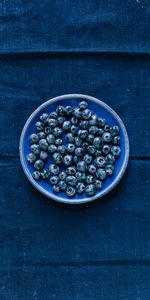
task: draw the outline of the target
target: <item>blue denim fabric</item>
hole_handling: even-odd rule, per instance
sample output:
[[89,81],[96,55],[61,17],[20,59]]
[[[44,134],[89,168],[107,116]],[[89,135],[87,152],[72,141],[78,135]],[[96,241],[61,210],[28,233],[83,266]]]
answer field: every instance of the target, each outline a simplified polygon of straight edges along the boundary
[[[150,300],[150,294],[150,192],[149,178],[150,166],[150,145],[149,141],[150,109],[150,62],[149,58],[150,44],[150,33],[149,18],[150,4],[148,0],[118,1],[78,0],[74,1],[46,0],[42,1],[16,0],[3,0],[0,4],[0,299],[5,300],[121,300]],[[119,185],[108,195],[103,199],[90,204],[77,207],[72,207],[58,204],[46,198],[32,187],[23,173],[19,160],[18,149],[19,139],[23,125],[30,114],[43,102],[54,96],[69,93],[80,93],[92,95],[104,101],[118,113],[124,122],[128,130],[131,148],[130,162],[126,173]]]

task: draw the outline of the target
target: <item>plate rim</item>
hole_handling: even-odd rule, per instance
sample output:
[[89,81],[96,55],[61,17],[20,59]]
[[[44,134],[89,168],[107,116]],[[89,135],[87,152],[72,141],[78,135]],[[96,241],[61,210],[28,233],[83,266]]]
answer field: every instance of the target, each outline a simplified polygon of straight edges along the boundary
[[[128,136],[127,131],[123,122],[119,116],[111,107],[101,100],[92,96],[87,95],[83,94],[65,94],[63,95],[57,96],[48,100],[40,105],[37,109],[34,110],[27,120],[22,130],[20,139],[19,144],[19,149],[20,161],[24,172],[28,179],[35,188],[43,194],[47,196],[49,198],[58,202],[69,204],[82,204],[93,201],[97,199],[102,197],[111,191],[119,182],[123,176],[127,167],[129,159],[130,146],[129,145],[129,140]],[[23,147],[24,137],[27,129],[31,121],[36,115],[36,114],[40,112],[40,110],[48,106],[46,105],[51,104],[60,100],[65,100],[70,99],[72,98],[81,98],[85,100],[89,100],[94,102],[104,107],[110,114],[114,116],[114,118],[118,120],[119,125],[122,129],[123,134],[125,142],[125,154],[124,161],[120,170],[116,178],[104,191],[102,190],[97,194],[93,196],[81,199],[77,199],[71,198],[65,199],[62,197],[56,195],[56,196],[52,193],[47,191],[36,182],[33,178],[31,174],[26,167],[26,162],[25,158],[23,154]]]

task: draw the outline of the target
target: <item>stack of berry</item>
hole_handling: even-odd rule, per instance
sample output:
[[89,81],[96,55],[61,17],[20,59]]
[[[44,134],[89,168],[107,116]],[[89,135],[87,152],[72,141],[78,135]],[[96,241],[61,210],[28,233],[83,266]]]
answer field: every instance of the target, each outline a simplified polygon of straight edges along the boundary
[[[116,159],[119,157],[121,151],[120,146],[119,126],[114,126],[110,127],[104,118],[99,118],[89,109],[86,101],[81,101],[77,108],[69,106],[58,106],[55,112],[51,112],[50,114],[44,113],[40,116],[40,120],[35,124],[36,132],[30,135],[29,139],[31,146],[31,153],[27,154],[27,159],[33,166],[37,170],[33,172],[33,178],[36,180],[48,180],[53,187],[54,192],[58,193],[64,191],[68,197],[73,197],[76,193],[81,194],[85,192],[88,196],[95,195],[96,191],[101,189],[106,178],[114,174],[114,167]],[[44,164],[48,159],[50,155],[53,161],[53,162],[48,169],[44,169]]]

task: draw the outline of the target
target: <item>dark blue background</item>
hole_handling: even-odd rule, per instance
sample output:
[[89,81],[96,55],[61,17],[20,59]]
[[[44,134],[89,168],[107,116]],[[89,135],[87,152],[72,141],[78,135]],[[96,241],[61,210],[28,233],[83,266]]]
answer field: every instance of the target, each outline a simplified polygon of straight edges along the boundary
[[[149,18],[150,14],[149,0],[118,1],[78,0],[74,1],[28,0],[2,0],[0,6],[0,141],[0,296],[2,300],[108,300],[150,300],[150,201],[149,197],[150,151],[149,141],[150,91],[150,62],[149,58],[150,44],[149,38],[150,34]],[[73,207],[57,204],[44,197],[33,188],[24,175],[19,162],[18,147],[19,139],[23,125],[31,112],[43,102],[52,97],[69,93],[82,93],[92,95],[103,100],[115,110],[123,120],[128,130],[131,148],[131,154],[128,170],[117,188],[102,200],[85,206]]]

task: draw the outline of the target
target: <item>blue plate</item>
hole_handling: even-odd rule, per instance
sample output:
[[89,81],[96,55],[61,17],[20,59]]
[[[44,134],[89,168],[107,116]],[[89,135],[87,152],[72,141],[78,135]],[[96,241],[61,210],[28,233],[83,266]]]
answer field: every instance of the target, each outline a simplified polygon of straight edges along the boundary
[[[129,155],[129,142],[127,132],[125,127],[122,121],[118,115],[108,105],[101,101],[93,97],[85,95],[79,94],[69,94],[67,95],[59,96],[55,98],[51,99],[44,103],[35,110],[31,115],[27,121],[24,127],[21,135],[19,148],[20,152],[20,158],[23,169],[30,182],[41,192],[47,196],[51,199],[61,202],[71,204],[79,204],[95,200],[105,195],[115,187],[122,177],[126,169],[128,163]],[[120,129],[121,145],[121,154],[115,165],[115,173],[113,177],[107,179],[104,183],[103,188],[94,195],[95,196],[87,197],[85,194],[81,195],[77,195],[73,198],[69,198],[63,193],[58,194],[53,192],[51,185],[47,182],[42,181],[35,181],[32,176],[34,170],[33,166],[30,165],[26,159],[27,154],[30,152],[30,148],[29,137],[31,133],[35,132],[35,124],[39,119],[40,115],[45,112],[49,113],[55,110],[59,104],[60,105],[76,107],[81,100],[87,100],[90,110],[98,116],[105,118],[108,124],[112,126],[114,125],[118,125]],[[49,160],[46,164],[47,167],[50,164],[51,160],[49,157]]]

